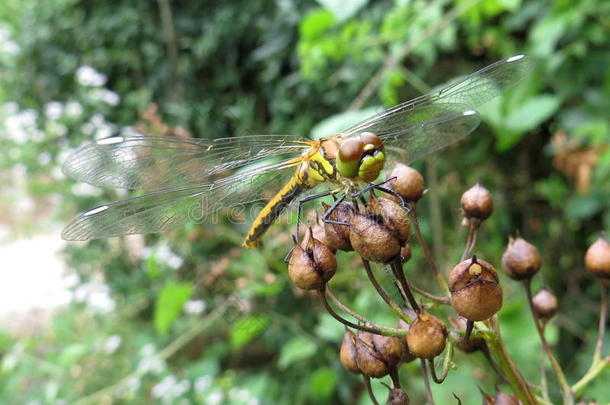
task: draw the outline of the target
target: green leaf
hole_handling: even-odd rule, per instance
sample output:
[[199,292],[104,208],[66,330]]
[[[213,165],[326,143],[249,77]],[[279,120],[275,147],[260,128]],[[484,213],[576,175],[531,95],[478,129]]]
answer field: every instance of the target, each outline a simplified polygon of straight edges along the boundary
[[347,111],[332,116],[318,123],[311,131],[311,137],[315,139],[332,135],[348,129],[350,127],[355,125],[374,114],[383,110],[383,107],[371,107],[365,109],[353,111]]
[[282,347],[278,364],[281,369],[285,369],[290,365],[296,362],[310,357],[317,352],[317,347],[315,343],[311,341],[311,339],[304,337],[295,337]]
[[315,371],[313,375],[310,378],[309,383],[310,387],[310,391],[312,395],[318,398],[327,398],[331,396],[334,391],[336,384],[337,380],[337,376],[334,370],[328,367],[324,367]]
[[300,25],[301,41],[305,38],[314,39],[321,36],[329,28],[335,24],[335,19],[332,13],[327,10],[321,9],[310,12],[306,17],[305,15]]
[[254,315],[240,318],[235,321],[231,329],[230,336],[230,342],[234,349],[238,349],[250,341],[263,333],[267,328],[270,323],[270,317],[263,315],[252,316]]
[[331,12],[339,22],[345,21],[353,16],[368,3],[368,0],[352,0],[348,1],[340,0],[317,0],[319,4]]
[[565,209],[565,214],[568,219],[579,221],[590,218],[600,212],[603,207],[603,202],[595,195],[576,195],[569,200]]
[[167,334],[171,325],[179,315],[185,302],[187,301],[191,294],[192,290],[192,285],[187,283],[182,283],[170,282],[164,286],[155,303],[154,322],[155,328],[159,334],[163,335]]

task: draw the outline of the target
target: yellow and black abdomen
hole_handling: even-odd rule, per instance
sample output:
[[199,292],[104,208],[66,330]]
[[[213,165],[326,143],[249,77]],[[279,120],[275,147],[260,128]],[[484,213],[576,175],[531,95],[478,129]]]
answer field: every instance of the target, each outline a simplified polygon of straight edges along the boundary
[[263,235],[290,203],[301,193],[311,188],[300,176],[300,171],[297,171],[287,184],[273,197],[261,211],[252,224],[243,245],[248,248],[255,248]]

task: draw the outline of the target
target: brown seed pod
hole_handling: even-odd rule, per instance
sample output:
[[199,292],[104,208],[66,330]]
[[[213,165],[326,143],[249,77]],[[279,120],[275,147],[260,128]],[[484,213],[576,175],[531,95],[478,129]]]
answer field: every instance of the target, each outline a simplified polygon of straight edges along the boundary
[[[456,344],[457,348],[465,353],[471,353],[485,349],[487,345],[485,339],[478,337],[471,337],[467,340],[463,339],[458,340]],[[451,327],[461,333],[464,333],[466,330],[466,325],[467,321],[466,318],[459,316],[461,317],[455,317],[449,318],[449,320]]]
[[327,240],[324,226],[320,223],[316,223],[311,229],[311,233],[309,230],[305,230],[303,237],[303,241],[306,243],[311,234],[314,238],[325,244],[333,253],[336,253],[336,248]]
[[553,317],[556,313],[558,309],[558,300],[550,291],[546,289],[541,289],[532,299],[533,306],[536,317],[541,320],[548,320]]
[[600,236],[588,249],[585,255],[585,265],[588,271],[600,278],[610,279],[610,243],[604,236]]
[[302,247],[296,243],[289,262],[289,275],[292,281],[299,287],[306,290],[319,289],[328,281],[332,278],[335,273],[337,266],[336,258],[331,250],[324,244],[311,236],[310,230],[310,237],[304,242]]
[[[325,237],[328,243],[337,249],[345,251],[352,251],[353,249],[351,245],[349,236],[350,232],[350,226],[335,224],[326,222],[324,223]],[[342,202],[331,212],[328,219],[334,221],[351,224],[354,213],[355,212],[354,205],[350,203]],[[330,205],[323,203],[323,207],[325,211],[329,209]]]
[[380,354],[376,352],[373,345],[360,338],[360,333],[355,340],[356,352],[357,356],[356,357],[357,365],[361,372],[369,377],[380,378],[388,374],[389,370],[388,365],[385,363]]
[[409,405],[410,403],[409,397],[405,391],[399,388],[390,388],[386,402],[386,405]]
[[407,341],[410,352],[417,357],[428,359],[433,358],[441,353],[444,349],[446,344],[447,330],[445,325],[441,320],[426,312],[421,312],[410,326],[407,336]]
[[493,201],[491,193],[484,187],[478,183],[462,194],[461,201],[462,212],[464,216],[469,219],[477,219],[482,221],[488,218],[491,214],[493,210]]
[[399,362],[402,356],[402,351],[403,347],[400,338],[380,335],[367,332],[359,331],[358,337],[370,346],[384,363],[390,367],[396,366]]
[[378,222],[377,218],[367,214],[355,213],[352,218],[352,225],[349,233],[351,245],[356,252],[364,259],[385,264],[390,262],[400,253],[401,245],[400,241],[391,229]]
[[340,350],[340,360],[344,367],[349,371],[360,374],[360,370],[357,363],[357,359],[356,344],[355,342],[356,338],[355,334],[349,330],[345,330],[344,336],[342,344]]
[[538,249],[534,246],[522,238],[519,235],[516,239],[510,238],[508,245],[502,257],[502,265],[507,275],[515,280],[521,280],[528,279],[538,272],[541,266],[541,258]]
[[389,187],[403,198],[406,202],[416,202],[424,195],[425,185],[423,176],[416,170],[406,165],[399,163],[397,163],[391,172],[386,176],[389,178],[396,177],[396,179],[389,182]]
[[380,197],[371,196],[368,202],[367,206],[372,214],[379,217],[384,225],[393,232],[398,239],[401,245],[407,242],[409,238],[410,224],[408,215],[404,208],[391,199]]
[[498,277],[496,272],[491,264],[483,260],[474,257],[458,264],[451,271],[448,278],[449,287],[451,294],[451,303],[456,312],[465,318],[472,321],[481,321],[489,318],[499,311],[502,305],[503,299],[503,294],[498,282]]

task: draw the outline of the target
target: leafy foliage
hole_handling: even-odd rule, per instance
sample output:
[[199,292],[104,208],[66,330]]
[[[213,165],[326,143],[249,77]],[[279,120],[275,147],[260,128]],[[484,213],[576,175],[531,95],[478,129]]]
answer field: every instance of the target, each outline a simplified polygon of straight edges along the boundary
[[[592,1],[447,0],[377,1],[296,1],[170,2],[171,19],[162,13],[164,0],[113,2],[58,0],[41,5],[35,0],[3,0],[0,4],[0,174],[6,180],[0,199],[6,218],[25,217],[20,223],[9,220],[16,233],[29,233],[99,203],[119,198],[116,192],[75,185],[63,177],[58,167],[70,146],[136,126],[154,133],[180,132],[179,126],[200,138],[262,133],[328,134],[378,109],[414,97],[447,80],[471,72],[500,57],[523,52],[538,60],[537,68],[521,85],[480,109],[485,122],[474,136],[426,164],[425,177],[431,190],[421,203],[422,229],[444,270],[459,258],[465,236],[457,209],[460,192],[478,180],[494,192],[495,212],[483,232],[478,254],[497,265],[508,235],[518,229],[544,253],[544,282],[558,294],[564,315],[553,339],[571,380],[588,366],[596,316],[581,309],[596,305],[598,292],[582,270],[582,253],[599,229],[610,230],[610,75],[609,2]],[[111,307],[92,307],[88,301],[76,302],[55,316],[48,331],[25,339],[0,334],[3,355],[0,383],[1,402],[10,404],[114,401],[120,403],[343,404],[368,401],[360,381],[341,368],[337,357],[342,331],[311,297],[291,287],[282,258],[291,244],[287,226],[274,226],[260,251],[244,251],[239,247],[244,230],[223,217],[218,225],[188,227],[162,235],[96,242],[66,248],[67,261],[79,276],[74,295],[102,278]],[[534,331],[522,329],[527,315],[519,290],[506,279],[501,280],[508,298],[501,315],[508,346],[529,379],[538,376],[538,348],[532,342]],[[460,369],[434,391],[440,403],[449,403],[455,391],[464,403],[479,402],[476,386],[492,389],[494,381],[481,375],[483,359],[459,359]],[[389,325],[393,318],[353,273],[348,258],[339,256],[339,271],[332,285],[357,310]],[[412,402],[424,401],[417,367],[405,366]],[[608,388],[599,382],[587,392],[587,398],[609,402]],[[379,69],[385,66],[370,98],[357,97]],[[424,261],[416,248],[408,268],[416,279]],[[27,196],[3,192],[20,178],[26,183]],[[229,307],[223,316],[214,317],[214,308]],[[379,398],[385,397],[384,386],[373,387]]]

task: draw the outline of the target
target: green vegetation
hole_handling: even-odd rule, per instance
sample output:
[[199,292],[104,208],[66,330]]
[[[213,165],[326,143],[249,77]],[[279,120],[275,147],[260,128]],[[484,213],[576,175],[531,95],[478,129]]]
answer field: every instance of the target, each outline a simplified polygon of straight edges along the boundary
[[[420,226],[440,268],[447,273],[460,259],[468,231],[460,226],[459,199],[463,191],[479,181],[494,194],[494,212],[480,232],[475,253],[499,268],[508,237],[517,231],[542,252],[542,268],[533,288],[549,287],[560,300],[560,313],[547,327],[547,337],[572,385],[590,367],[597,332],[599,287],[583,267],[584,252],[602,230],[610,230],[610,2],[590,0],[415,0],[375,1],[365,0],[182,2],[132,0],[123,2],[3,0],[0,6],[0,216],[15,236],[28,235],[67,221],[76,213],[126,194],[79,185],[61,175],[60,166],[69,148],[132,126],[151,134],[185,134],[212,138],[267,133],[327,135],[386,107],[419,95],[506,56],[524,52],[538,63],[534,71],[518,86],[479,109],[484,121],[472,136],[427,161],[416,162],[430,190],[419,203]],[[46,331],[21,338],[1,333],[0,404],[370,404],[363,382],[344,369],[337,356],[344,330],[324,309],[317,298],[292,286],[283,259],[291,245],[289,226],[274,225],[260,249],[248,250],[240,246],[248,226],[223,218],[215,226],[194,224],[163,234],[67,245],[64,258],[78,276],[72,288],[75,302],[55,314]],[[508,350],[528,381],[539,381],[541,351],[522,288],[500,273],[505,302],[499,316]],[[339,254],[333,288],[349,306],[386,326],[397,321],[368,283],[354,256]],[[492,393],[496,381],[482,356],[456,353],[454,369],[442,385],[432,385],[438,404],[454,403],[453,392],[466,404],[480,403],[479,387]],[[428,273],[421,249],[414,243],[412,260],[404,266],[407,275],[417,286],[441,294]],[[424,387],[417,361],[403,366],[401,374],[413,404],[424,403]],[[608,369],[587,386],[581,398],[609,403]],[[548,371],[551,400],[559,401],[559,385]],[[387,397],[387,388],[373,380],[373,389],[379,399]],[[9,191],[19,181],[24,181],[27,197]]]

